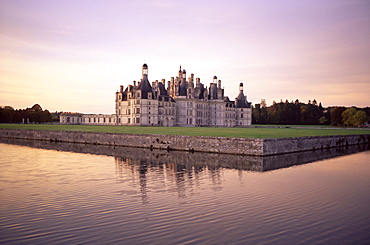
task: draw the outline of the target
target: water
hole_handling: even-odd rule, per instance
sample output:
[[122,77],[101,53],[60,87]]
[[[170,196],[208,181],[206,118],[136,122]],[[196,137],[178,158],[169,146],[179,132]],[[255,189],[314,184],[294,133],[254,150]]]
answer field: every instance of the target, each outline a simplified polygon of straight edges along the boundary
[[266,158],[178,152],[149,151],[149,150],[27,141],[6,141],[0,144],[0,244],[370,244],[370,150],[356,147],[277,156]]

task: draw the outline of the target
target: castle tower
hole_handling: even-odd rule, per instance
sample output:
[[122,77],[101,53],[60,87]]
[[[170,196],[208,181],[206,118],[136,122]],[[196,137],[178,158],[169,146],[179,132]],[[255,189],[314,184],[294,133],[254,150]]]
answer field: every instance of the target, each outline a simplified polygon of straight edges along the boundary
[[179,87],[179,96],[185,96],[187,95],[187,91],[186,76],[186,70],[181,71],[181,65],[180,67],[179,73],[179,77],[178,79],[180,80]]
[[216,84],[217,84],[217,78],[216,74],[213,78],[213,83]]
[[148,78],[148,68],[147,64],[143,64],[142,69],[142,80],[147,80]]
[[239,86],[239,94],[237,98],[235,100],[235,106],[239,108],[249,108],[250,106],[243,91],[243,83],[240,83]]
[[186,72],[185,68],[182,72],[182,82],[185,82],[186,84]]
[[148,99],[148,95],[149,93],[149,98],[152,97],[152,87],[149,82],[148,77],[148,68],[147,64],[144,64],[142,67],[142,79],[140,83],[136,89],[136,91],[141,91],[140,93],[136,93],[136,97],[142,99]]

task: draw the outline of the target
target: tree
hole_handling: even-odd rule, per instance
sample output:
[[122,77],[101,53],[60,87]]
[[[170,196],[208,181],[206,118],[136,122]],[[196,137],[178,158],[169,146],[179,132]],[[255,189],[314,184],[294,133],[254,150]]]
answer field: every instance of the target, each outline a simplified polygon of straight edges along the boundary
[[329,120],[324,116],[320,118],[319,121],[320,124],[324,124]]
[[344,107],[335,107],[330,110],[331,124],[331,125],[336,126],[342,125],[342,113],[347,109]]
[[353,126],[355,123],[355,117],[354,117],[357,112],[357,110],[356,109],[352,107],[353,108],[349,108],[342,112],[341,117],[342,115],[342,121],[344,125],[349,126]]
[[310,117],[309,107],[306,105],[304,105],[300,107],[300,112],[301,124],[306,124],[307,120],[308,121]]
[[261,111],[260,104],[255,104],[254,108],[253,106],[252,109],[252,123],[255,124],[259,124],[260,122],[260,117]]
[[38,104],[36,104],[30,108],[24,109],[15,110],[10,106],[0,107],[0,123],[20,123],[29,121],[30,122],[37,123],[52,122],[52,116],[48,110],[42,110],[41,106]]
[[278,111],[278,108],[276,102],[273,105],[267,108],[267,123],[275,124],[279,124],[280,120],[280,115]]
[[36,105],[33,105],[31,109],[32,109],[36,112],[42,111],[42,107],[38,104],[34,104]]
[[14,108],[11,106],[4,106],[4,109],[8,110],[12,110],[13,112]]
[[5,123],[12,122],[14,114],[15,113],[13,108],[9,106],[5,106],[4,108],[0,108],[0,123]]
[[359,110],[359,112],[358,110],[354,116],[354,121],[353,119],[354,124],[352,125],[357,126],[363,125],[366,121],[367,123],[367,116],[365,111],[361,110]]

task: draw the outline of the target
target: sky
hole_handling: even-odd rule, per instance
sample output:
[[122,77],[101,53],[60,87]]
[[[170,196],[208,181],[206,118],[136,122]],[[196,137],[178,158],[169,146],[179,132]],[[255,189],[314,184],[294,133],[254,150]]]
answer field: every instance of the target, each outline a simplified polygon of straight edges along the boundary
[[192,72],[208,87],[214,75],[220,79],[227,95],[232,100],[238,95],[240,82],[244,83],[244,93],[252,104],[259,103],[264,98],[269,106],[273,101],[298,100],[305,102],[315,99],[324,106],[352,106],[365,107],[370,105],[370,1],[366,0],[302,0],[298,1],[272,0],[183,0],[134,1],[116,0],[0,0],[0,106],[10,105],[16,109],[30,107],[36,103],[51,111],[63,111],[87,113],[114,113],[115,95],[120,85],[126,86],[141,79],[142,64],[148,64],[148,78],[152,81],[176,77],[180,64],[189,77]]

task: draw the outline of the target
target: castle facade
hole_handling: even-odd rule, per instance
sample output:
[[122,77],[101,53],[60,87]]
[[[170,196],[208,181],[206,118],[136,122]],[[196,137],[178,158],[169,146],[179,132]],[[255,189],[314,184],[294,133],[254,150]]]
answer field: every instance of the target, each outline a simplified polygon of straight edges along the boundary
[[121,85],[119,90],[116,94],[115,103],[115,114],[96,114],[62,113],[60,116],[60,124],[108,125],[124,125],[147,126],[169,126],[192,127],[201,126],[212,127],[210,126],[223,127],[247,126],[251,125],[251,103],[248,102],[243,90],[243,83],[240,83],[239,90],[239,95],[232,102],[224,93],[224,89],[221,88],[221,80],[217,80],[216,76],[213,77],[213,81],[208,88],[201,83],[199,78],[194,79],[194,74],[191,74],[186,80],[186,71],[181,69],[181,65],[177,77],[171,77],[166,86],[164,79],[150,83],[148,79],[148,67],[145,63],[142,67],[142,78],[139,83],[134,82],[125,88]]

